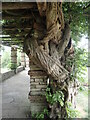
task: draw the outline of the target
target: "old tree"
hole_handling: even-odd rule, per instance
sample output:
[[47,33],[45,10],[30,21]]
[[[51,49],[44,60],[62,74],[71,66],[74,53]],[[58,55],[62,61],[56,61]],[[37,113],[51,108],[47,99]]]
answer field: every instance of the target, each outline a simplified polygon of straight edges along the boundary
[[[85,16],[88,16],[87,12],[82,12],[87,9],[90,5],[89,3],[71,3],[51,2],[44,2],[42,3],[39,2],[35,3],[29,3],[29,5],[25,4],[21,4],[19,9],[19,2],[17,7],[13,6],[14,4],[8,7],[9,3],[3,3],[3,13],[4,25],[6,25],[7,26],[3,26],[4,32],[4,34],[10,34],[12,39],[13,36],[18,38],[19,36],[18,35],[25,30],[20,30],[18,23],[21,24],[21,21],[19,20],[15,23],[16,18],[21,17],[22,23],[22,27],[28,25],[28,29],[30,25],[30,30],[27,29],[27,32],[24,37],[23,42],[23,48],[24,52],[29,56],[30,61],[34,61],[36,65],[42,66],[43,69],[46,73],[48,77],[49,81],[49,83],[47,91],[47,96],[46,96],[48,104],[49,116],[51,118],[55,118],[53,119],[59,118],[63,118],[68,117],[68,114],[66,109],[67,107],[67,101],[69,100],[72,102],[73,97],[76,95],[76,91],[75,92],[71,94],[70,87],[74,87],[75,91],[77,89],[78,85],[76,80],[75,77],[75,66],[74,57],[75,59],[74,52],[75,54],[74,48],[72,44],[72,38],[76,38],[76,43],[80,32],[84,33],[86,30],[82,28],[84,27],[85,25],[87,30],[87,19],[86,21]],[[12,33],[14,27],[18,28],[18,30],[13,32],[15,33],[14,34]],[[27,11],[22,11],[25,7]],[[11,21],[7,19],[11,17],[12,21]],[[30,16],[30,20],[29,20],[24,17],[29,18]],[[9,31],[10,28],[12,31]],[[26,7],[24,5],[28,5]],[[18,10],[22,8],[22,10]],[[9,26],[12,25],[12,27]],[[15,9],[17,10],[12,10]]]

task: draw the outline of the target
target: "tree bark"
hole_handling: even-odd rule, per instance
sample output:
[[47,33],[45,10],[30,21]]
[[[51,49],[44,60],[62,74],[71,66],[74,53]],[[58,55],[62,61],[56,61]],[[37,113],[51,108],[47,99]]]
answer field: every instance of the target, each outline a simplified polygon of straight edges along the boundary
[[[65,66],[66,66],[66,59],[68,52],[67,52],[70,48],[66,51],[68,45],[70,40],[70,29],[69,24],[64,22],[64,17],[62,11],[62,3],[54,2],[50,2],[46,3],[42,3],[44,4],[37,3],[38,10],[40,14],[40,19],[44,20],[45,21],[44,26],[44,28],[43,28],[45,32],[42,31],[42,36],[44,37],[40,39],[40,35],[35,36],[35,33],[38,33],[39,29],[35,29],[34,27],[33,34],[32,36],[26,38],[24,46],[24,51],[26,52],[30,59],[36,59],[34,60],[38,62],[36,63],[42,66],[42,67],[49,77],[50,81],[50,86],[52,90],[52,94],[56,92],[54,91],[61,90],[64,94],[64,106],[62,107],[56,103],[53,104],[50,109],[50,118],[55,118],[53,119],[59,118],[63,118],[67,116],[66,108],[65,104],[68,99],[69,92],[68,90],[68,86],[70,78],[69,74],[70,74],[71,70],[70,72]],[[51,84],[51,80],[53,80],[53,84]],[[43,16],[43,10],[45,14]]]

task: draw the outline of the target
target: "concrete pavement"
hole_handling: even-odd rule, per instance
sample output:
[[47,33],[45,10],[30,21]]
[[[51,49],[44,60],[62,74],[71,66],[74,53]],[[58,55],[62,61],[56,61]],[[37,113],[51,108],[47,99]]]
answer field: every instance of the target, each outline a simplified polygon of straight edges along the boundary
[[30,88],[30,77],[28,75],[28,70],[30,69],[27,69],[17,74],[9,79],[8,79],[2,83],[2,118],[28,118],[28,116],[30,113],[30,102],[28,98],[28,94],[30,89],[29,86]]

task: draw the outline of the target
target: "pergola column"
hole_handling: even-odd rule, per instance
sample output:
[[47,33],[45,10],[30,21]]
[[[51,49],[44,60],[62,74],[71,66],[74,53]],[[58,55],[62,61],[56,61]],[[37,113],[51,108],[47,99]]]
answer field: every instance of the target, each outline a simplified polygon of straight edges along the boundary
[[29,64],[30,62],[30,69],[28,73],[30,76],[30,91],[29,96],[31,107],[31,113],[43,112],[41,111],[43,111],[46,106],[47,108],[47,105],[45,97],[45,93],[47,86],[47,75],[45,71],[43,71],[43,68],[39,65],[41,64],[35,64],[33,60],[32,61],[30,60]]
[[25,54],[22,50],[21,55],[21,66],[23,66],[25,68],[26,65]]
[[11,69],[16,69],[17,67],[17,48],[12,46],[11,49]]

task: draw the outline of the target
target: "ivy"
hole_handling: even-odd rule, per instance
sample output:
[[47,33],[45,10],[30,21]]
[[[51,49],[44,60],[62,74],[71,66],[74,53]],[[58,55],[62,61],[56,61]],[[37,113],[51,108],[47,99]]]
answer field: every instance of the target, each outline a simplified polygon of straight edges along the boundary
[[[50,89],[51,88],[47,87],[45,97],[46,95],[46,99],[48,103],[52,105],[56,102],[59,102],[62,108],[63,107],[65,103],[67,115],[67,118],[64,119],[68,120],[66,119],[69,118],[75,118],[80,116],[80,115],[79,111],[78,111],[73,108],[71,103],[69,102],[64,103],[64,99],[64,95],[62,91],[57,91],[53,94],[51,94]],[[44,112],[33,114],[32,113],[32,118],[36,118],[38,120],[42,119],[46,118],[44,117],[49,118],[49,111],[46,107],[43,111]]]
[[32,118],[36,118],[37,120],[44,119],[46,115],[48,118],[49,112],[47,108],[46,108],[42,111],[44,112],[34,114],[33,112],[32,117]]
[[[51,88],[47,87],[45,95],[46,97],[47,102],[52,105],[57,102],[59,102],[60,106],[63,107],[64,105],[64,95],[62,91],[57,91],[53,94],[51,94],[50,89]],[[49,111],[46,107],[43,111],[44,112],[33,114],[32,113],[32,118],[36,118],[37,120],[45,118],[46,115],[49,119]]]
[[59,102],[62,107],[64,106],[64,95],[62,91],[57,91],[53,94],[51,94],[50,89],[51,88],[47,88],[46,90],[46,94],[45,94],[47,102],[52,105],[56,102]]

